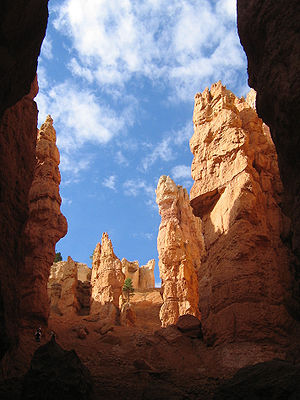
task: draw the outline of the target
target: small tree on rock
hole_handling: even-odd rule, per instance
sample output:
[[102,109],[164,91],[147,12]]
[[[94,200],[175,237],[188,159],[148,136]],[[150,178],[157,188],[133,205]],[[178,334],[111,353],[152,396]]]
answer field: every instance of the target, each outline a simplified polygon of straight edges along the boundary
[[132,283],[132,279],[130,278],[126,278],[122,289],[123,292],[127,302],[129,303],[130,299],[130,296],[132,296],[134,291],[133,285]]
[[62,261],[62,256],[60,252],[56,252],[55,255],[54,259],[54,263],[57,262]]

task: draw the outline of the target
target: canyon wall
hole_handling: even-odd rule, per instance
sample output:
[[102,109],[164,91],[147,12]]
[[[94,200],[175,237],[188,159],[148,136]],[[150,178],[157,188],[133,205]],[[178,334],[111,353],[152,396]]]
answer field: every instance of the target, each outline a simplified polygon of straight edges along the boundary
[[59,239],[63,237],[67,232],[67,221],[60,211],[61,199],[59,193],[60,175],[58,166],[59,164],[59,152],[56,146],[56,134],[53,124],[52,118],[48,116],[38,132],[36,151],[37,163],[35,169],[33,182],[29,194],[29,217],[25,228],[26,244],[25,253],[26,251],[25,261],[22,273],[22,279],[19,285],[19,289],[21,302],[20,309],[22,320],[32,321],[36,319],[46,323],[49,315],[49,306],[47,292],[47,284],[49,276],[50,268],[53,262],[55,254],[55,246]]
[[163,298],[163,304],[160,311],[160,318],[163,326],[175,324],[180,316],[184,314],[190,314],[200,318],[200,313],[198,307],[199,293],[197,273],[201,265],[201,257],[203,256],[204,248],[201,226],[201,220],[193,215],[189,202],[189,197],[187,191],[180,186],[177,186],[169,176],[161,176],[156,190],[156,199],[161,217],[161,222],[158,235],[157,244],[159,259],[159,267],[162,284]]
[[92,288],[90,313],[99,315],[100,318],[112,323],[117,323],[119,316],[119,299],[122,293],[122,288],[124,283],[125,277],[122,271],[122,263],[114,253],[112,244],[107,233],[103,233],[101,243],[98,243],[94,251],[92,268],[91,283]]
[[289,236],[289,220],[283,215],[279,206],[282,195],[282,187],[279,175],[276,152],[268,129],[258,117],[255,110],[243,99],[237,98],[219,82],[202,93],[196,94],[194,113],[194,134],[190,141],[191,150],[194,155],[192,166],[192,176],[195,182],[191,190],[191,203],[195,215],[202,218],[202,222],[206,253],[199,272],[199,306],[201,311],[204,336],[207,344],[249,341],[281,343],[288,340],[288,334],[293,331],[294,321],[291,315],[296,306],[293,297],[293,280],[289,268],[289,251],[283,242]]
[[24,261],[24,241],[23,230],[28,217],[28,193],[32,182],[35,163],[35,151],[37,119],[37,109],[33,99],[36,93],[35,89],[31,90],[31,85],[35,78],[37,62],[41,44],[44,37],[47,23],[48,14],[47,5],[49,0],[34,0],[30,2],[26,2],[19,0],[12,2],[5,0],[0,4],[0,31],[1,35],[0,52],[0,165],[1,172],[0,179],[0,231],[1,235],[0,256],[0,360],[9,347],[17,343],[18,337],[19,315],[19,300],[17,292],[17,284],[21,278]]
[[[296,257],[290,267],[296,270],[296,279],[300,282],[300,161],[299,157],[300,147],[300,119],[300,34],[299,30],[300,22],[300,4],[298,0],[285,1],[281,0],[276,1],[268,0],[262,2],[258,0],[249,1],[245,0],[238,0],[238,28],[240,39],[248,58],[248,67],[249,85],[257,91],[257,113],[270,128],[273,140],[277,149],[280,171],[285,191],[282,207],[285,213],[291,217],[292,223],[291,235],[289,239],[289,244]],[[295,317],[300,320],[299,310]],[[299,303],[299,294],[296,299]]]

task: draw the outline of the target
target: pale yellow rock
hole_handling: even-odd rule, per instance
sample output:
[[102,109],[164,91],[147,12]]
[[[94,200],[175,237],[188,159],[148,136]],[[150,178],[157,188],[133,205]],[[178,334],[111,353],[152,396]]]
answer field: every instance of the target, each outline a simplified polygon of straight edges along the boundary
[[193,215],[189,202],[189,197],[186,190],[179,186],[177,186],[169,176],[162,176],[159,180],[156,192],[156,201],[159,207],[159,212],[161,216],[161,222],[158,235],[157,244],[159,259],[159,265],[160,275],[162,282],[163,298],[164,302],[161,308],[160,315],[162,326],[165,326],[176,323],[180,315],[188,313],[200,318],[200,313],[198,307],[198,301],[199,297],[197,273],[201,265],[201,258],[204,252],[204,247],[201,226],[201,220]]
[[154,267],[155,269],[155,259],[150,259],[147,264],[140,267],[139,272],[139,289],[143,290],[148,289],[154,288],[155,286]]
[[79,308],[76,292],[77,286],[77,268],[76,263],[69,256],[67,262],[62,261],[53,264],[51,268],[48,283],[48,292],[50,299],[50,305],[51,311],[59,314],[63,314],[76,312]]
[[122,266],[122,271],[125,276],[125,279],[128,278],[132,279],[132,284],[134,289],[138,289],[139,285],[139,265],[138,261],[136,261],[130,262],[124,258],[121,260]]
[[102,242],[97,244],[93,256],[91,283],[92,289],[90,314],[99,314],[101,319],[104,319],[113,323],[117,323],[117,319],[119,311],[119,298],[122,292],[125,276],[122,271],[122,263],[114,253],[111,241],[109,238],[107,233],[103,233],[102,238]]

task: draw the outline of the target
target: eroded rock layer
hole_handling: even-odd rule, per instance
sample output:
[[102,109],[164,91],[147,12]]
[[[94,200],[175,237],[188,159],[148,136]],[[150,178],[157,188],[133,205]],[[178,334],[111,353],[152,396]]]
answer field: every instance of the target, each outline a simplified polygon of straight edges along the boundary
[[20,322],[18,286],[23,277],[24,253],[24,226],[28,217],[28,194],[32,183],[35,164],[35,151],[37,132],[37,106],[33,100],[38,90],[36,79],[32,85],[30,93],[12,107],[5,111],[2,117],[0,125],[0,204],[1,215],[0,228],[1,241],[0,248],[0,360],[10,345],[16,344],[17,340]]
[[[299,156],[300,148],[300,122],[299,118],[300,112],[300,4],[298,0],[292,0],[288,2],[281,0],[277,1],[267,0],[263,2],[256,0],[250,2],[246,0],[238,0],[238,28],[240,39],[248,58],[248,67],[249,85],[257,91],[257,113],[269,127],[277,150],[281,176],[285,191],[282,206],[285,213],[290,216],[292,222],[290,242],[290,246],[296,258],[291,267],[296,269],[296,279],[300,285],[300,160]],[[300,312],[295,316],[300,320]],[[299,292],[296,297],[300,303]]]
[[278,170],[276,153],[268,129],[258,117],[255,110],[243,99],[237,98],[219,82],[195,97],[194,120],[194,134],[189,144],[194,155],[192,167],[192,176],[195,181],[191,191],[191,204],[196,215],[202,218],[204,239],[207,254],[203,260],[199,274],[199,305],[202,316],[203,329],[205,340],[209,343],[215,343],[243,341],[257,341],[282,342],[293,329],[294,321],[290,314],[295,306],[292,298],[293,282],[289,268],[289,253],[282,240],[289,235],[289,220],[282,214],[279,204],[281,200],[282,188]]
[[160,311],[160,318],[163,326],[175,324],[180,316],[184,314],[190,314],[200,318],[200,313],[198,307],[199,293],[197,276],[197,272],[200,267],[204,248],[201,227],[201,220],[193,215],[189,202],[189,197],[187,191],[180,186],[177,186],[169,176],[161,176],[156,191],[156,199],[161,217],[161,222],[158,235],[157,244],[159,259],[159,263],[160,275],[162,283],[163,297],[164,302]]
[[147,264],[139,267],[139,262],[135,261],[131,262],[123,258],[121,262],[122,262],[122,271],[125,275],[125,279],[129,277],[132,281],[133,288],[136,290],[144,290],[151,289],[155,287],[155,279],[154,275],[155,259],[149,260]]
[[20,283],[20,291],[21,303],[20,307],[22,319],[30,321],[36,319],[47,321],[49,313],[49,306],[47,292],[47,284],[51,265],[52,265],[55,253],[55,246],[59,239],[63,237],[67,231],[67,221],[60,211],[61,199],[59,193],[60,175],[58,166],[59,164],[59,154],[56,144],[56,133],[53,127],[53,120],[49,115],[38,133],[36,152],[37,163],[35,169],[33,182],[29,194],[29,218],[25,227],[26,243],[26,253],[25,262],[22,279]]
[[119,315],[119,299],[122,293],[122,288],[124,283],[125,277],[122,271],[122,263],[114,253],[112,244],[107,233],[103,233],[101,244],[98,242],[93,254],[93,260],[91,282],[92,289],[91,308],[90,310],[91,314],[99,314],[100,318],[107,320],[112,323],[116,323]]

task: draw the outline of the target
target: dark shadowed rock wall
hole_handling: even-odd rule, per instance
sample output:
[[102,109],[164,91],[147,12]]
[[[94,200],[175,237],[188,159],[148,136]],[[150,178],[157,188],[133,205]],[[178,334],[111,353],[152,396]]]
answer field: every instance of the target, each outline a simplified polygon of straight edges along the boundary
[[32,182],[35,163],[35,150],[37,130],[37,107],[33,100],[37,88],[34,84],[30,94],[30,88],[36,74],[37,60],[46,29],[48,13],[47,8],[48,0],[1,0],[0,5],[0,172],[0,232],[1,236],[0,247],[0,359],[11,343],[17,343],[18,333],[18,300],[17,285],[24,262],[24,240],[23,231],[28,215],[28,194]]
[[248,65],[249,85],[257,91],[257,99],[256,103],[258,114],[269,127],[277,150],[280,171],[285,191],[285,199],[282,205],[284,210],[292,219],[292,233],[290,239],[290,244],[296,257],[294,264],[296,268],[296,278],[299,282],[300,236],[300,159],[299,155],[300,147],[300,25],[300,0],[292,0],[288,1],[282,0],[238,0],[238,27],[240,39],[248,58]]

